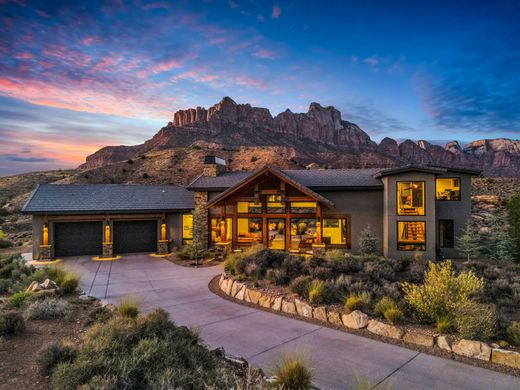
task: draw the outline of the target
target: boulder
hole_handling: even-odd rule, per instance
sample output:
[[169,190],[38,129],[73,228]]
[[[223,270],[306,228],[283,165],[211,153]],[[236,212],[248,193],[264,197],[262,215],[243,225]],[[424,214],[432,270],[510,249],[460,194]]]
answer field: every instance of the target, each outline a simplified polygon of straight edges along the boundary
[[446,335],[441,335],[437,337],[437,346],[440,348],[449,352],[452,352],[452,349],[451,344],[452,346],[452,341],[450,337]]
[[244,285],[244,283],[239,282],[235,281],[232,286],[231,291],[231,296],[235,297],[240,290]]
[[42,288],[37,281],[33,281],[26,290],[26,291],[31,292],[36,292],[42,290]]
[[343,325],[340,313],[337,311],[333,310],[329,310],[327,314],[329,314],[327,316],[328,322],[334,325]]
[[264,295],[266,294],[261,294],[261,295],[258,302],[259,305],[266,308],[271,308],[274,299],[272,296]]
[[433,336],[417,332],[412,331],[408,331],[403,335],[403,340],[407,343],[419,345],[428,347],[432,347],[434,346],[434,342],[435,340]]
[[245,296],[245,300],[246,302],[250,302],[257,305],[262,295],[261,292],[253,289],[249,289],[249,287],[246,291]]
[[295,303],[290,301],[286,301],[285,298],[282,302],[281,309],[283,312],[291,314],[297,314]]
[[305,317],[312,318],[312,314],[313,310],[311,306],[307,303],[296,298],[295,303],[295,304],[298,315]]
[[233,282],[233,280],[228,278],[223,280],[221,285],[221,289],[226,295],[230,295]]
[[355,310],[349,314],[342,314],[342,321],[345,326],[352,329],[359,329],[364,328],[368,325],[369,317],[365,313]]
[[280,311],[281,310],[283,297],[281,296],[277,297],[274,300],[271,308],[274,310]]
[[238,292],[235,296],[235,298],[240,300],[244,300],[245,297],[246,287],[247,286],[243,285],[242,286]]
[[478,359],[486,361],[489,361],[491,357],[491,348],[486,344],[482,342],[478,341],[468,340],[463,339],[452,345],[452,349],[454,353],[464,356]]
[[327,311],[325,306],[321,306],[313,309],[313,318],[314,318],[318,320],[326,322],[327,320]]
[[388,324],[375,320],[369,320],[367,329],[371,332],[378,335],[395,339],[402,339],[404,331],[399,328],[395,326]]
[[510,351],[498,348],[492,350],[491,361],[494,363],[505,365],[515,368],[520,369],[520,353],[514,351]]
[[40,286],[44,289],[57,289],[58,287],[58,285],[53,281],[49,279],[46,279]]

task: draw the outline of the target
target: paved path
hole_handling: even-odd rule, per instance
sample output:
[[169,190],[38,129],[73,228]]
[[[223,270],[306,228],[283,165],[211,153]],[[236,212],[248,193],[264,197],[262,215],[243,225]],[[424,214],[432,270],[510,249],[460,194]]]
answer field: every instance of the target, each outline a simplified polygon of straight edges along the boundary
[[250,363],[269,372],[272,362],[282,353],[296,351],[307,353],[314,370],[316,385],[323,389],[345,389],[354,388],[356,375],[368,378],[375,384],[393,383],[393,389],[520,389],[520,379],[492,371],[421,353],[401,347],[358,336],[236,304],[218,297],[209,291],[207,286],[212,277],[220,273],[220,267],[196,269],[181,267],[164,260],[142,255],[132,255],[115,262],[95,262],[88,258],[70,258],[64,261],[65,266],[72,269],[81,276],[81,288],[92,295],[115,304],[120,296],[129,295],[137,297],[143,304],[142,310],[146,311],[159,306],[167,310],[176,323],[198,329],[202,338],[210,348],[222,346],[228,353],[246,358]]

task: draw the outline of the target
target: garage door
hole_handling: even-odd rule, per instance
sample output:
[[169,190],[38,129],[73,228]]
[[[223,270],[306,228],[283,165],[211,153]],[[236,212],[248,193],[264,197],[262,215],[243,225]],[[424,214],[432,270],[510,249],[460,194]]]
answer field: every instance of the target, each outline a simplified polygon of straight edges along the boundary
[[126,253],[155,252],[157,245],[157,220],[145,220],[143,221],[114,221],[113,226],[113,247],[114,253]]
[[54,224],[54,235],[55,257],[73,256],[88,255],[100,255],[102,252],[102,221],[96,222],[62,222]]

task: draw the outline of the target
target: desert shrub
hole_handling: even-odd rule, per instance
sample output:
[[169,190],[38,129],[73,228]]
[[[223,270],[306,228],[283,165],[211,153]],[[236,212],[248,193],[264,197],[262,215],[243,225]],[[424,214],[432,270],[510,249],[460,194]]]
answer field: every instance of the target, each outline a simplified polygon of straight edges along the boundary
[[66,273],[66,274],[63,278],[59,284],[60,289],[63,294],[71,294],[77,291],[79,284],[79,278],[75,275],[71,273]]
[[266,274],[265,278],[271,282],[277,285],[286,285],[290,280],[290,279],[287,275],[284,269],[268,269],[266,273]]
[[0,294],[4,294],[4,293],[8,292],[11,286],[11,281],[8,279],[0,279]]
[[234,259],[230,261],[230,265],[233,265],[236,274],[241,274],[258,279],[262,279],[269,268],[280,268],[286,256],[283,252],[271,250],[260,245],[254,245],[240,253],[235,253],[231,255]]
[[127,296],[125,297],[121,297],[118,301],[117,308],[117,312],[122,316],[132,318],[136,318],[139,314],[140,303],[136,299],[132,297]]
[[451,315],[442,315],[436,319],[436,328],[438,332],[442,333],[446,333],[450,331],[454,328],[455,324],[454,319]]
[[45,320],[49,319],[64,318],[68,317],[73,313],[68,302],[62,299],[52,298],[45,298],[45,299],[32,302],[28,307],[26,311],[27,317],[29,319]]
[[423,282],[425,273],[426,273],[427,265],[424,261],[420,260],[416,261],[414,261],[410,263],[409,270],[409,279],[411,283],[419,283]]
[[510,324],[507,329],[507,335],[508,341],[512,344],[516,346],[520,346],[520,322],[515,321]]
[[393,324],[399,322],[403,317],[403,312],[397,307],[395,308],[388,308],[384,313],[384,318]]
[[33,292],[27,291],[20,291],[16,293],[15,293],[9,297],[8,302],[9,306],[17,308],[19,308],[23,306],[29,302],[33,299],[35,295]]
[[358,245],[359,245],[361,253],[366,254],[375,254],[377,251],[377,238],[368,224],[367,227],[360,232]]
[[334,274],[333,270],[329,267],[323,266],[316,266],[310,270],[309,274],[313,279],[328,280],[332,278],[333,278]]
[[457,330],[461,337],[468,339],[486,339],[490,338],[494,335],[496,327],[496,316],[494,307],[476,302],[472,301],[466,301],[457,307],[455,314],[455,321]]
[[392,323],[398,322],[403,316],[403,314],[401,310],[393,299],[385,296],[386,297],[381,298],[375,306],[374,309],[375,312],[386,319]]
[[402,257],[397,260],[390,260],[390,264],[395,272],[403,272],[410,268],[410,264],[411,262],[409,258],[405,257]]
[[333,250],[329,250],[325,251],[324,258],[327,261],[340,261],[344,260],[345,256],[345,252],[339,249],[331,249]]
[[346,254],[345,257],[344,261],[347,265],[349,272],[355,273],[360,271],[363,269],[364,265],[364,261],[358,256],[350,254]]
[[44,266],[44,267],[37,269],[28,279],[29,282],[35,281],[39,283],[43,282],[47,279],[54,281],[58,285],[60,285],[67,275],[66,271],[60,268],[53,266]]
[[515,192],[509,199],[506,206],[508,215],[509,229],[509,233],[513,241],[514,257],[516,261],[520,261],[520,192]]
[[391,280],[389,281],[395,280],[395,273],[393,269],[390,264],[386,261],[382,261],[376,262],[369,261],[364,264],[364,272],[370,276],[370,278],[376,281],[385,280]]
[[43,375],[49,375],[56,366],[60,363],[67,362],[71,362],[76,357],[77,353],[77,349],[70,344],[66,343],[59,342],[55,342],[49,344],[45,346],[40,350],[38,360],[38,364],[40,371]]
[[224,270],[232,274],[232,275],[236,275],[237,273],[237,264],[239,260],[238,255],[238,253],[233,253],[226,258],[223,264]]
[[0,228],[0,248],[7,248],[12,246],[12,243],[5,237],[4,233]]
[[300,277],[296,277],[290,284],[290,287],[291,291],[303,297],[308,295],[308,291],[309,285],[313,279],[309,276],[298,276]]
[[311,304],[317,304],[330,303],[332,299],[331,300],[331,295],[329,291],[328,286],[324,281],[320,280],[312,280],[308,286],[308,296],[307,294],[308,299]]
[[350,313],[355,310],[368,309],[371,301],[371,294],[365,291],[360,293],[347,296],[344,306],[346,313]]
[[284,389],[305,390],[311,388],[312,380],[312,373],[307,360],[305,356],[301,355],[284,355],[278,359],[274,367],[273,372],[275,379],[275,385]]
[[88,314],[88,317],[85,323],[86,326],[89,326],[96,322],[102,322],[102,323],[106,322],[113,317],[113,313],[105,307],[98,307],[94,309]]
[[0,336],[12,335],[20,333],[25,329],[25,323],[23,317],[19,314],[15,312],[0,312]]
[[14,255],[10,255],[4,256],[0,255],[0,293],[11,292],[16,292],[23,288],[29,275],[34,271],[34,267],[26,265],[25,261],[21,255],[18,254]]
[[350,276],[346,275],[341,275],[331,281],[325,282],[327,283],[327,287],[330,297],[331,302],[342,302],[347,295],[351,292],[352,288],[352,280]]
[[412,307],[419,319],[426,322],[433,323],[441,316],[446,315],[453,315],[457,307],[461,304],[465,303],[471,297],[483,290],[483,279],[478,277],[472,272],[462,272],[456,275],[450,260],[437,264],[430,262],[426,273],[424,284],[419,284],[403,283],[402,287],[405,295],[406,302]]
[[301,275],[304,264],[303,258],[298,256],[286,256],[282,263],[280,267],[285,273],[290,280],[291,280],[300,275]]

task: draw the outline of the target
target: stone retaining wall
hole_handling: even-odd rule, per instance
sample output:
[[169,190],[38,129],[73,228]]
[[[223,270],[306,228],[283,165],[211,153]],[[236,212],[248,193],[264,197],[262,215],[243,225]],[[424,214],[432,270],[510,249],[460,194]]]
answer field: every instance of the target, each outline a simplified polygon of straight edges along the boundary
[[274,310],[326,322],[336,326],[342,326],[352,329],[365,329],[370,332],[377,335],[403,341],[404,343],[433,348],[435,345],[445,351],[467,357],[504,365],[520,370],[520,353],[492,347],[483,342],[463,339],[459,340],[447,335],[434,335],[407,330],[375,319],[370,319],[368,315],[360,311],[356,310],[349,314],[345,314],[325,306],[313,307],[305,301],[287,298],[283,295],[277,296],[265,295],[261,291],[247,287],[245,283],[236,281],[224,272],[219,281],[219,286],[224,293],[237,299],[256,304]]

